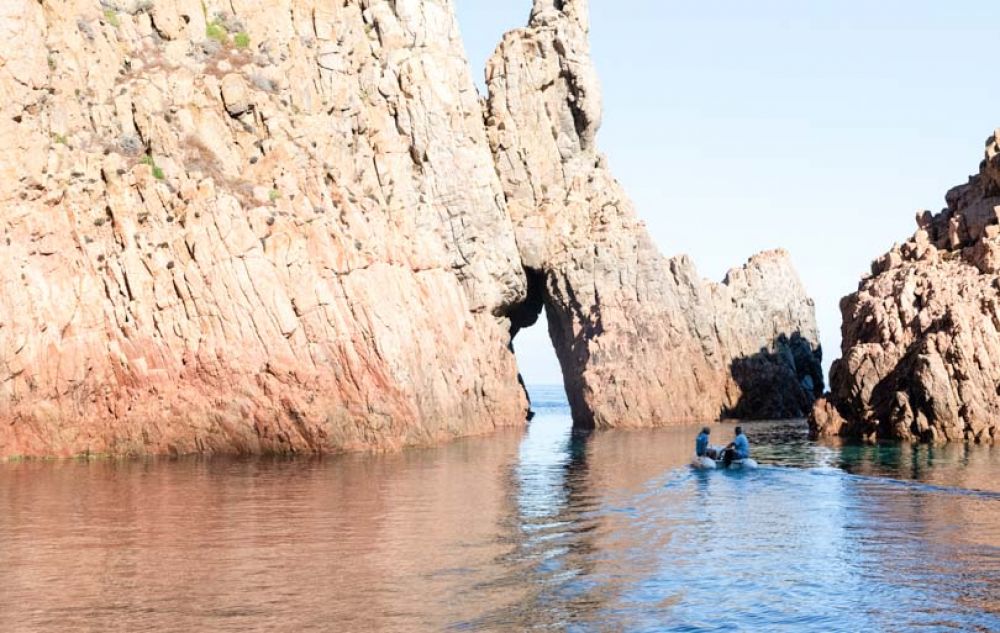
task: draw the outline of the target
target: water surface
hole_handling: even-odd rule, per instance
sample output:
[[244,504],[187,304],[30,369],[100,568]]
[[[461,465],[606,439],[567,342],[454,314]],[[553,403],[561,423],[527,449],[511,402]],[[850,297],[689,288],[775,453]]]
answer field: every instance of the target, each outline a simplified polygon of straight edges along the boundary
[[[696,428],[601,433],[586,437],[572,435],[564,399],[558,389],[533,389],[538,414],[527,433],[509,432],[396,455],[314,459],[79,461],[0,465],[0,628],[5,631],[513,631],[529,629],[592,631],[1000,631],[1000,449],[985,447],[843,446],[808,442],[802,423],[746,424],[761,468],[748,473],[696,472],[688,467]],[[713,426],[716,444],[729,439],[732,427]]]

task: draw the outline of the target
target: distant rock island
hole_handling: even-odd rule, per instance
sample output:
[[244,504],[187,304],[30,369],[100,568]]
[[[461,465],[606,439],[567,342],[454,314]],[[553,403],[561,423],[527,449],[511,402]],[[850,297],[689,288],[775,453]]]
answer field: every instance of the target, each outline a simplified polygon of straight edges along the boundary
[[[549,331],[564,372],[575,424],[584,428],[637,427],[715,419],[804,416],[824,387],[814,309],[784,251],[758,255],[718,284],[701,280],[688,257],[663,258],[595,145],[602,112],[599,86],[589,54],[587,3],[582,0],[536,0],[528,27],[507,34],[487,66],[488,97],[481,99],[474,86],[450,0],[247,1],[168,0],[120,2],[8,0],[0,10],[3,58],[0,64],[0,193],[3,249],[0,276],[0,457],[93,454],[279,453],[398,449],[525,423],[528,407],[510,340],[547,310]],[[950,292],[973,292],[958,280],[972,279],[981,297],[996,277],[966,275],[971,262],[992,262],[990,224],[928,219],[921,238],[886,261],[886,271],[924,270],[927,249],[966,277],[940,273]],[[981,420],[996,410],[996,397],[975,403],[976,390],[954,405],[910,398],[902,410],[947,435],[955,417]],[[933,354],[921,370],[934,390],[955,361]],[[840,364],[834,393],[846,395],[851,359]],[[953,348],[994,369],[998,364],[974,354],[971,341]],[[971,188],[954,200],[964,210],[975,196]],[[983,200],[995,182],[982,177]]]
[[985,443],[1000,441],[1000,130],[987,140],[985,157],[978,174],[946,194],[947,207],[941,213],[918,212],[916,234],[872,263],[872,274],[862,281],[857,292],[843,299],[843,358],[834,363],[831,374],[831,395],[817,403],[811,421],[814,435],[871,439],[882,438],[937,442],[963,440]]

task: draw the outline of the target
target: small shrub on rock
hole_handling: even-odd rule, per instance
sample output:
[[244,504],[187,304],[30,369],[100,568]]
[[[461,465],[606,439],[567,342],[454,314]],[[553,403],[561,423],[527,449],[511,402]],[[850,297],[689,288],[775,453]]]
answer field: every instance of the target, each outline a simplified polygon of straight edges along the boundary
[[213,20],[206,25],[206,37],[211,40],[218,42],[220,44],[226,44],[228,40],[228,32],[223,25],[216,20]]
[[150,166],[153,177],[159,180],[164,180],[165,174],[162,169],[156,165],[155,160],[150,154],[145,154],[141,160],[141,164]]
[[120,21],[118,17],[117,11],[111,8],[106,8],[103,13],[104,18],[105,22],[113,27],[118,28],[120,25]]

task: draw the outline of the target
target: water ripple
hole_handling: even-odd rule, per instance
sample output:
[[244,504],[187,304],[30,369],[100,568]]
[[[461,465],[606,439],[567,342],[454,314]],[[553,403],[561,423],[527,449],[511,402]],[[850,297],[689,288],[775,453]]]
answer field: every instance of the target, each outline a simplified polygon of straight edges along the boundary
[[[510,432],[424,451],[310,460],[215,460],[22,464],[0,466],[0,564],[0,615],[4,632],[100,630],[214,631],[443,630],[468,631],[998,631],[1000,622],[1000,450],[983,447],[852,446],[809,442],[803,424],[747,423],[760,470],[699,472],[687,467],[696,427],[574,435],[559,392],[534,394],[538,416],[526,435]],[[723,441],[732,428],[715,424],[712,437]]]

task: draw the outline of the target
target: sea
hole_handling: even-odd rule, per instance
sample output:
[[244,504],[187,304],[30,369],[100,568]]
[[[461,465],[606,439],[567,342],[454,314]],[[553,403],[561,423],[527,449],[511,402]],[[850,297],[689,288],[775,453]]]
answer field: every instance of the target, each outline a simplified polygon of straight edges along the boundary
[[[561,386],[532,386],[530,390],[537,414],[528,427],[395,454],[316,457],[33,461],[0,465],[0,630],[7,632],[260,631],[513,631],[1000,632],[1000,447],[965,445],[854,444],[809,441],[804,420],[744,423],[759,469],[742,471],[700,471],[690,467],[698,426],[575,434]],[[713,443],[724,444],[733,436],[732,424],[712,424]]]

